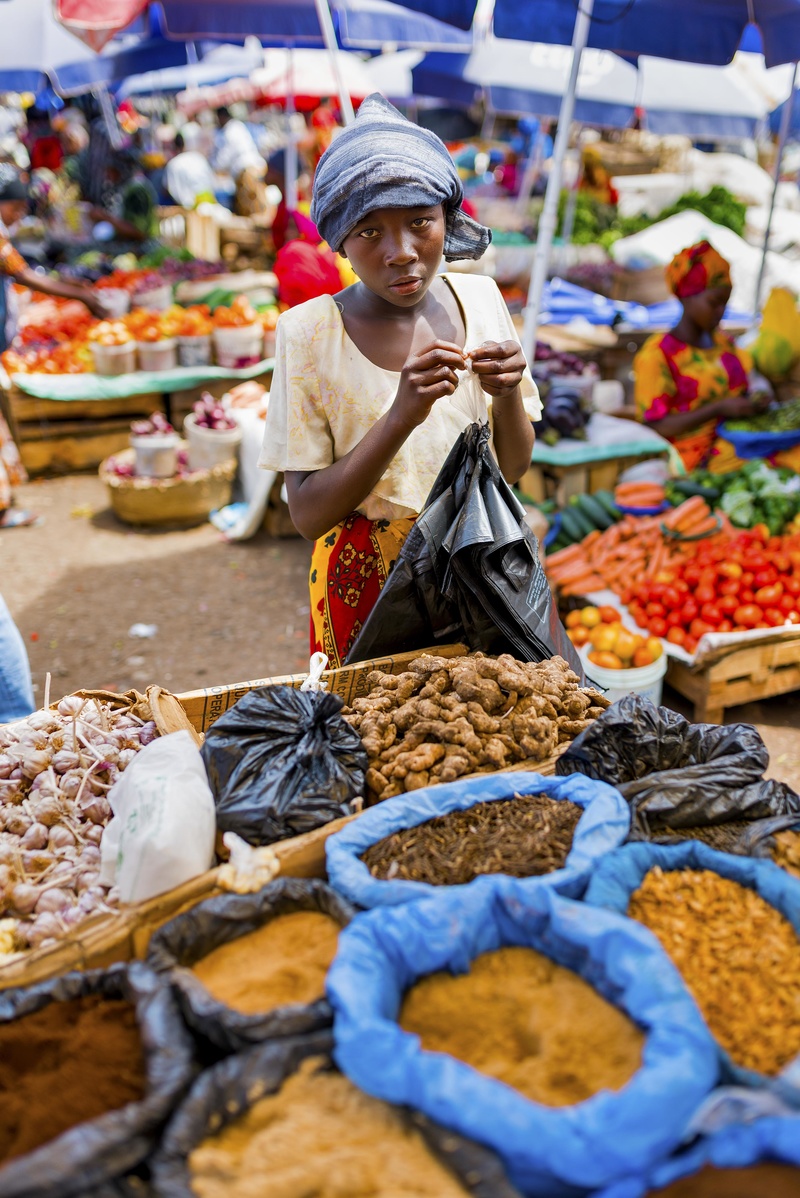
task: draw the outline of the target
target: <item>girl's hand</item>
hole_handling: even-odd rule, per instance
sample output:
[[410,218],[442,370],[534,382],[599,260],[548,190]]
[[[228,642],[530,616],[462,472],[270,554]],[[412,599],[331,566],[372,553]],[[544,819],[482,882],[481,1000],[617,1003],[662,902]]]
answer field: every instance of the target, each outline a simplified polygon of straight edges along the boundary
[[486,342],[470,352],[469,357],[472,361],[473,372],[479,377],[482,388],[494,398],[504,398],[512,394],[520,385],[526,362],[520,343],[510,340],[500,343]]
[[391,411],[394,417],[409,430],[423,423],[429,414],[434,403],[441,398],[451,396],[459,385],[456,371],[464,369],[466,364],[464,351],[456,345],[442,341],[437,341],[420,353],[411,353],[402,370],[400,383]]
[[771,397],[762,393],[754,395],[730,396],[721,401],[719,405],[719,412],[723,419],[742,419],[765,411],[771,401]]

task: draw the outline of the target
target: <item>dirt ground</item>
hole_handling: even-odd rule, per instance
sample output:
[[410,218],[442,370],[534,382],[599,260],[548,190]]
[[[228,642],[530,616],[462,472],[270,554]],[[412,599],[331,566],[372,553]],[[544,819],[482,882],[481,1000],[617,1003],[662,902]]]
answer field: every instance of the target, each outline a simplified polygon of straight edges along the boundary
[[[271,539],[262,531],[251,541],[230,545],[208,524],[184,531],[135,531],[119,523],[108,508],[105,488],[96,476],[79,475],[35,482],[16,490],[17,505],[37,512],[43,519],[41,525],[0,531],[0,589],[26,641],[38,699],[43,699],[46,672],[50,671],[53,697],[81,688],[126,689],[156,683],[175,692],[301,671],[307,667],[309,606],[306,580],[311,546],[301,539]],[[800,789],[800,693],[731,709],[725,722],[755,722],[771,752],[770,774]],[[664,701],[687,715],[692,714],[680,695],[667,691]],[[141,638],[129,634],[135,624],[156,625],[154,636]]]

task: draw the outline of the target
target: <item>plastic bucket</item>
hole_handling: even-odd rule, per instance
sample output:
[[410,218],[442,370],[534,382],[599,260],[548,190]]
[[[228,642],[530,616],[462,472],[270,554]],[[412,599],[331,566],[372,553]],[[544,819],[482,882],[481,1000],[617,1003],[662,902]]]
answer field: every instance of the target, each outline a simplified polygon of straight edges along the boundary
[[103,345],[97,342],[90,343],[91,351],[95,370],[98,375],[109,377],[135,372],[137,368],[137,350],[136,343],[132,341],[121,345]]
[[662,698],[663,681],[667,671],[668,663],[667,654],[663,654],[651,665],[639,668],[619,669],[610,669],[596,665],[581,654],[587,681],[596,685],[613,702],[629,694],[635,693],[652,701],[655,706],[659,706]]
[[274,328],[265,330],[264,335],[263,353],[265,359],[269,359],[274,358],[276,346],[276,331]]
[[212,341],[210,333],[205,335],[187,335],[178,337],[178,358],[181,366],[190,367],[210,364],[212,359]]
[[117,319],[127,314],[130,309],[130,293],[123,288],[104,288],[99,290],[99,295],[106,309],[109,319]]
[[194,413],[190,413],[184,420],[184,431],[188,445],[189,466],[191,470],[210,470],[237,457],[238,447],[242,438],[241,428],[237,425],[234,429],[214,430],[198,426]]
[[131,435],[130,443],[135,452],[134,468],[136,476],[161,479],[174,477],[177,466],[177,456],[180,440],[176,432],[163,434],[156,434],[141,436]]
[[173,301],[173,290],[171,284],[163,284],[148,290],[135,293],[132,298],[132,306],[153,311],[164,311],[170,307]]
[[177,364],[177,341],[173,338],[153,342],[138,342],[139,366],[141,370],[158,372],[175,368]]
[[214,330],[213,335],[217,364],[228,369],[243,368],[261,362],[264,349],[264,331],[260,323],[238,328],[219,328]]

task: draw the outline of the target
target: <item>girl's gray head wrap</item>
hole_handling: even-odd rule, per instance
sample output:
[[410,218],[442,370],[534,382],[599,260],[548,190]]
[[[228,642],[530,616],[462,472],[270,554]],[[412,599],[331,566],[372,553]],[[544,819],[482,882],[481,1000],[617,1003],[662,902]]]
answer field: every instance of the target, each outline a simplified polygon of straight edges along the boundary
[[439,136],[410,122],[378,92],[364,100],[353,123],[334,139],[318,163],[314,179],[311,215],[325,241],[337,252],[352,229],[370,212],[380,208],[424,207],[443,203],[446,209],[445,260],[480,259],[491,239],[491,232],[460,210],[464,190],[451,156]]

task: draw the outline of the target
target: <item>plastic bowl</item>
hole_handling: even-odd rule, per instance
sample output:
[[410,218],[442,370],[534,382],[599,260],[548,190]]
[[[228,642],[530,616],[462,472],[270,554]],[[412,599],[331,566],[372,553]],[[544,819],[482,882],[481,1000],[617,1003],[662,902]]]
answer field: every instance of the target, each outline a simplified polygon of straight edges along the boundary
[[774,453],[790,449],[800,444],[800,428],[780,432],[732,431],[724,424],[718,428],[718,434],[731,444],[739,457],[745,459],[767,457]]
[[636,507],[628,506],[617,503],[614,504],[620,512],[625,515],[640,516],[651,516],[658,515],[672,508],[671,503],[665,502],[658,506]]

